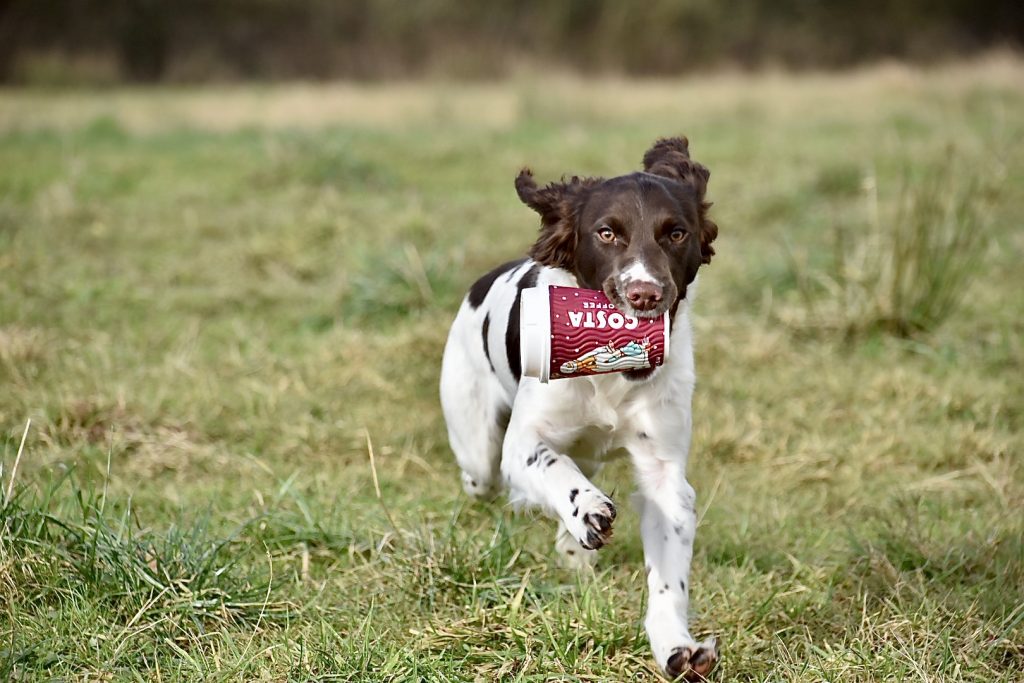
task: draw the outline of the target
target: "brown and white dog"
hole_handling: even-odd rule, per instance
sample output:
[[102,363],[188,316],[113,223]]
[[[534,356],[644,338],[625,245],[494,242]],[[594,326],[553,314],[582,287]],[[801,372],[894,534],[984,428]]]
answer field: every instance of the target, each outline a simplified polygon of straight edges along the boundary
[[[644,171],[611,178],[577,178],[538,187],[529,170],[522,170],[515,183],[520,199],[541,215],[541,232],[527,258],[502,265],[475,282],[462,304],[450,332],[443,357],[440,392],[451,445],[461,469],[463,486],[471,496],[486,497],[505,487],[514,503],[540,507],[560,522],[555,545],[567,563],[579,566],[593,564],[598,549],[608,541],[616,514],[615,505],[590,479],[607,460],[627,453],[635,465],[649,596],[645,625],[656,662],[670,678],[683,674],[696,681],[711,671],[719,656],[714,638],[696,643],[688,628],[688,580],[696,522],[694,491],[685,478],[691,435],[691,399],[695,380],[690,313],[699,266],[710,262],[718,226],[707,216],[706,187],[710,172],[690,158],[686,137],[659,140],[643,157]],[[645,318],[671,313],[672,353],[662,367],[546,383],[521,375],[519,343],[519,301],[524,287],[558,285],[600,289],[625,314]]]

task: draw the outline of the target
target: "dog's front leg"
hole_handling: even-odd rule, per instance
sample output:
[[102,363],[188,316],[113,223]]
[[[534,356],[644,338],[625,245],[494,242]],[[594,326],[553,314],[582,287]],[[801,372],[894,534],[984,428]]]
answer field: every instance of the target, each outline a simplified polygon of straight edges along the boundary
[[[554,447],[551,442],[565,442],[565,434],[559,439],[544,438],[539,428],[544,421],[530,419],[538,414],[536,410],[518,412],[515,408],[504,441],[501,468],[504,479],[509,488],[512,502],[541,507],[561,521],[569,535],[586,551],[596,550],[605,544],[611,536],[616,510],[612,501],[587,478],[572,459]],[[558,546],[561,552],[568,554],[572,547],[563,543]]]
[[696,524],[695,493],[685,478],[685,451],[673,458],[660,455],[657,440],[647,436],[644,444],[631,449],[639,483],[638,505],[641,513],[641,532],[645,557],[649,598],[645,626],[656,662],[671,679],[685,672],[688,680],[701,680],[714,666],[718,657],[717,643],[712,639],[698,644],[691,636],[688,625],[689,575]]

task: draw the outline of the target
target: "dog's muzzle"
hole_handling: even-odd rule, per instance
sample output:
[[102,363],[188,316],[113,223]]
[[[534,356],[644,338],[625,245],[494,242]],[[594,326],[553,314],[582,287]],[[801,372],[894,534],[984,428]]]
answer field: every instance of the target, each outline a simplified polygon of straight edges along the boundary
[[632,308],[638,312],[648,312],[657,310],[663,300],[664,290],[661,286],[651,282],[637,281],[626,285],[624,294],[626,300]]

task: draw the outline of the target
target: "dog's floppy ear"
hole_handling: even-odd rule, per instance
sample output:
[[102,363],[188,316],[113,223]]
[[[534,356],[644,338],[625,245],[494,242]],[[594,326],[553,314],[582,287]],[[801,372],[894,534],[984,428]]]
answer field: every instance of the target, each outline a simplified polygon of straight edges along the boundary
[[712,205],[704,200],[710,173],[706,167],[690,158],[687,137],[660,138],[645,154],[643,160],[644,170],[649,173],[666,177],[691,186],[695,191],[699,205],[700,236],[702,263],[709,263],[715,252],[711,244],[718,235],[718,227],[707,215],[707,211]]
[[601,181],[601,179],[572,177],[570,181],[555,182],[543,187],[538,187],[530,170],[524,167],[515,180],[515,187],[521,200],[540,214],[542,223],[540,236],[529,251],[529,256],[543,265],[561,268],[572,271],[577,243],[577,220],[586,192]]

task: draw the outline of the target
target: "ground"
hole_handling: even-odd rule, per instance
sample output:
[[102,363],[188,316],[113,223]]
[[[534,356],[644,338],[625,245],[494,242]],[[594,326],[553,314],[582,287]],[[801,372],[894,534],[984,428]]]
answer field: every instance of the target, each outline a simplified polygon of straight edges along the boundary
[[[691,591],[694,635],[718,635],[723,657],[715,681],[1018,681],[1024,678],[1024,268],[1024,62],[998,57],[923,71],[890,66],[837,75],[718,75],[679,81],[590,81],[549,77],[498,84],[328,85],[0,92],[0,457],[3,463],[0,531],[0,678],[105,677],[118,680],[658,680],[642,628],[643,566],[627,462],[597,478],[619,503],[617,531],[593,575],[558,568],[551,521],[465,498],[446,440],[436,392],[442,344],[462,293],[479,273],[524,252],[538,228],[535,214],[517,201],[511,181],[525,163],[544,181],[564,174],[618,174],[635,168],[656,136],[687,134],[695,157],[712,170],[709,194],[721,232],[696,305],[698,383],[690,474],[700,508]],[[983,185],[969,200],[981,246],[954,287],[956,308],[916,326],[866,323],[834,305],[838,237],[901,221],[900,199],[930,172],[954,189]]]

